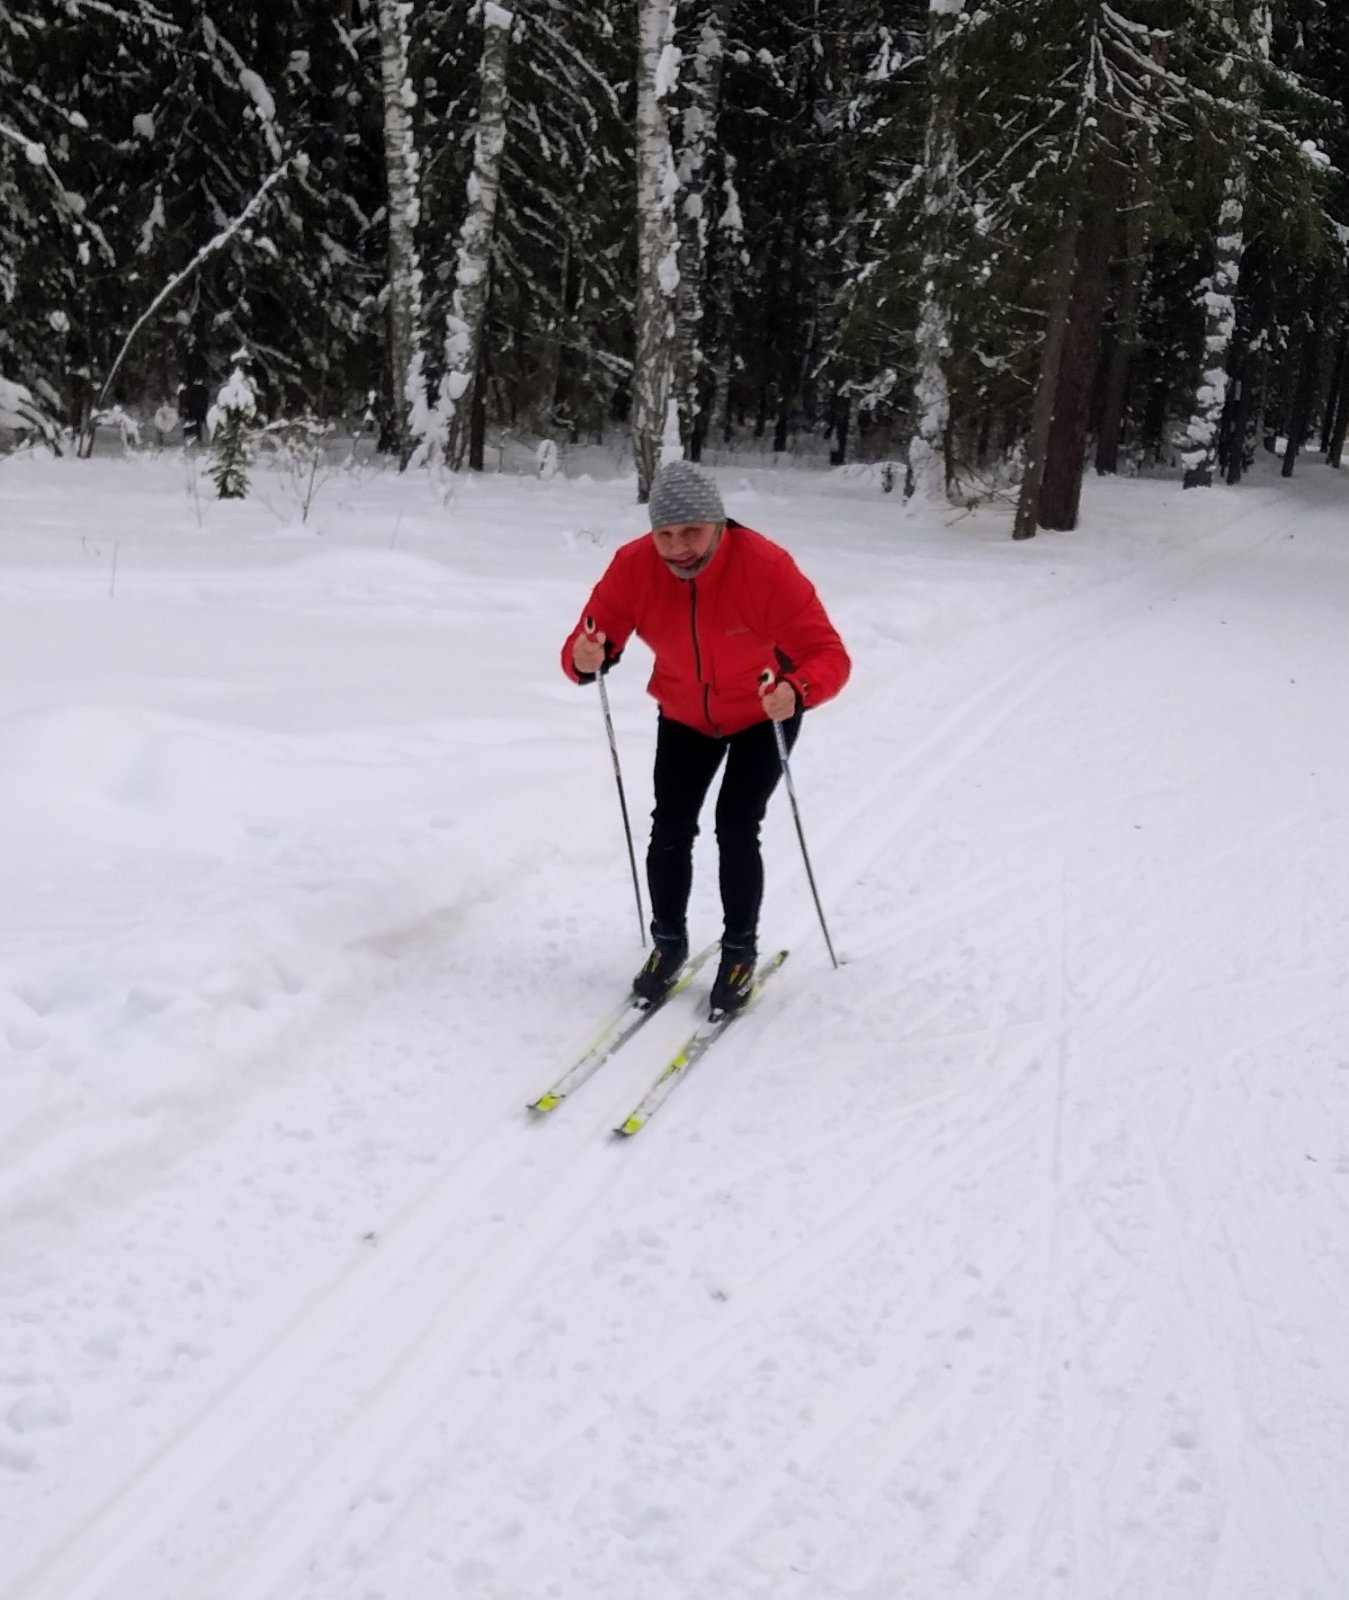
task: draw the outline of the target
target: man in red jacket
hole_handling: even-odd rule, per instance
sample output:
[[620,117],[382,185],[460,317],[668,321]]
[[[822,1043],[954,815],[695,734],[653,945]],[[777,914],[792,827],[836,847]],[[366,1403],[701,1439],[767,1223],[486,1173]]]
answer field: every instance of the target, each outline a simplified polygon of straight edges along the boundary
[[648,508],[653,531],[619,548],[562,648],[562,668],[573,681],[586,684],[617,663],[630,636],[636,633],[656,656],[648,690],[660,706],[654,776],[655,809],[646,866],[652,906],[653,953],[633,982],[634,995],[654,1005],[666,995],[688,955],[686,918],[699,813],[717,769],[727,761],[715,811],[724,922],[720,964],[711,995],[712,1011],[733,1011],[748,1001],[754,973],[763,876],[759,834],[767,804],[782,772],[772,722],[781,723],[789,749],[796,741],[803,712],[833,698],[848,680],[850,660],[815,591],[786,550],[727,516],[715,484],[707,474],[684,460],[661,466],[653,481]]

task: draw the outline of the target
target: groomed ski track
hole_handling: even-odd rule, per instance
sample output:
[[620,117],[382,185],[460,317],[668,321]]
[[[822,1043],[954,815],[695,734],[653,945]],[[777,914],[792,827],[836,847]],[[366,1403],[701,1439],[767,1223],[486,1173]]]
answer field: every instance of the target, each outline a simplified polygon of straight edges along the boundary
[[[768,827],[774,940],[794,949],[790,967],[630,1146],[607,1139],[695,1014],[688,996],[545,1122],[524,1113],[635,961],[601,750],[583,822],[570,803],[592,777],[587,755],[569,752],[567,881],[553,888],[547,858],[520,860],[498,889],[354,949],[345,982],[234,1070],[236,1088],[111,1161],[93,1210],[40,1181],[18,1198],[26,1223],[62,1262],[61,1292],[124,1287],[118,1320],[163,1350],[133,1409],[87,1397],[58,1470],[38,1476],[0,1556],[6,1600],[1135,1600],[1343,1600],[1349,1556],[1343,1477],[1349,1441],[1349,898],[1343,686],[1349,683],[1349,541],[1340,486],[1309,484],[1295,500],[1252,489],[1222,528],[1130,571],[928,648],[885,635],[884,584],[903,584],[901,540],[884,578],[871,551],[837,559],[829,585],[859,664],[849,695],[808,727],[795,768],[813,857],[845,967],[830,973],[782,802]],[[459,943],[494,950],[496,986],[455,982]],[[598,874],[593,917],[572,900],[580,869]],[[622,719],[630,750],[645,726],[634,683]],[[26,1129],[27,1159],[60,1129]]]

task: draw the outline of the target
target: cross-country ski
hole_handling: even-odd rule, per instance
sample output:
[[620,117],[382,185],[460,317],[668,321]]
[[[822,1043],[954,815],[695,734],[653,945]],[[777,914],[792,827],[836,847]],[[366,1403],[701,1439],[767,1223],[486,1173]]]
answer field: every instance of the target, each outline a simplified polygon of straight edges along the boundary
[[552,1085],[529,1104],[529,1110],[543,1114],[555,1109],[638,1034],[667,1001],[680,993],[695,978],[717,947],[711,944],[686,962],[666,992],[655,1002],[629,997],[606,1019],[581,1055]]
[[642,1130],[679,1083],[683,1081],[697,1062],[702,1059],[733,1022],[748,1008],[787,958],[788,952],[779,951],[760,968],[745,1006],[733,1011],[713,1010],[682,1043],[663,1068],[642,1100],[614,1130],[617,1137],[630,1137]]

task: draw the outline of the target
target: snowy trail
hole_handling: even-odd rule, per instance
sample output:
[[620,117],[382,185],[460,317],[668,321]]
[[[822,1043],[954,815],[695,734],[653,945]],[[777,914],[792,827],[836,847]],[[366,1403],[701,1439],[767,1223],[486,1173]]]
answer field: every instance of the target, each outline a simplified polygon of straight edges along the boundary
[[[145,1278],[201,1281],[161,1315],[178,1398],[142,1381],[143,1411],[115,1393],[79,1423],[84,1449],[4,1588],[16,1600],[497,1600],[733,1597],[1018,1600],[1342,1600],[1349,1531],[1339,1510],[1349,1418],[1346,1096],[1349,1092],[1349,857],[1342,840],[1349,767],[1341,732],[1349,568],[1338,501],[1272,518],[1267,498],[1216,535],[900,662],[881,641],[859,652],[858,683],[813,736],[848,758],[799,766],[811,845],[847,966],[829,974],[783,806],[771,817],[776,928],[794,948],[790,981],[733,1032],[633,1146],[604,1140],[692,1009],[668,1018],[541,1126],[520,1110],[559,1062],[539,1054],[581,1002],[554,993],[523,1009],[587,926],[580,869],[542,872],[546,835],[501,890],[348,950],[346,971],[297,1014],[287,1072],[269,1079],[276,1038],[237,1058],[246,1088],[179,1129],[172,1161],[129,1167],[112,1212],[66,1223],[69,1298],[104,1293],[100,1258],[133,1260]],[[72,1130],[74,1099],[4,1131],[16,1154]],[[568,864],[612,850],[608,813],[577,829]],[[449,953],[462,943],[493,955],[467,991]]]

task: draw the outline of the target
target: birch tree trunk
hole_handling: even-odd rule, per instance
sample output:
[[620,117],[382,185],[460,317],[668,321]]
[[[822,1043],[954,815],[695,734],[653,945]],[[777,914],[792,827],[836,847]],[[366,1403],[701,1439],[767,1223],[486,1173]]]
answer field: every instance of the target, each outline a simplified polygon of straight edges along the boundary
[[473,393],[479,370],[490,287],[490,267],[506,137],[509,102],[507,79],[514,14],[503,6],[487,0],[483,7],[484,39],[480,71],[481,88],[472,172],[468,184],[468,210],[460,231],[456,268],[456,285],[447,322],[443,371],[437,407],[436,434],[448,465],[457,472],[463,465],[470,441]]
[[924,154],[924,226],[923,295],[916,335],[915,430],[910,441],[906,494],[917,506],[947,499],[950,481],[950,398],[945,366],[952,340],[944,274],[948,271],[953,238],[953,218],[958,201],[956,183],[958,157],[954,98],[957,79],[949,48],[966,0],[930,0],[928,24],[930,95]]
[[676,302],[680,276],[674,202],[677,187],[665,100],[677,82],[678,58],[672,42],[676,0],[639,0],[639,58],[637,133],[638,272],[633,383],[632,429],[639,502],[645,505],[658,461],[672,389]]
[[405,467],[428,432],[429,418],[423,362],[424,330],[422,295],[423,276],[415,238],[419,214],[419,170],[412,115],[417,100],[410,79],[407,23],[413,7],[409,0],[378,0],[384,144],[388,197],[389,343],[394,413],[394,431],[401,467]]
[[705,430],[705,354],[703,346],[704,292],[707,262],[710,202],[709,163],[716,137],[724,46],[726,0],[709,0],[699,30],[687,84],[687,99],[682,119],[681,153],[678,168],[680,198],[677,213],[679,283],[676,301],[676,340],[674,358],[674,382],[681,432],[691,459],[698,459]]

